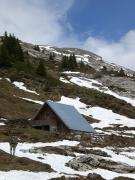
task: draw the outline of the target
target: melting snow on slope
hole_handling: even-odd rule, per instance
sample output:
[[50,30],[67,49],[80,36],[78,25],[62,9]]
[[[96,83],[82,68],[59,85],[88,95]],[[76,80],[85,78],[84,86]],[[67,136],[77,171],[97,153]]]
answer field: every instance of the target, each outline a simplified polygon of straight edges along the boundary
[[66,74],[80,74],[80,72],[73,71],[75,72],[71,71],[65,71],[61,73]]
[[59,80],[62,82],[66,83],[70,83],[68,80],[62,77],[61,76]]
[[24,100],[38,104],[44,105],[43,104],[45,103],[42,101],[40,101],[27,98],[15,96],[17,97]]
[[11,84],[13,84],[18,88],[27,92],[32,93],[38,95],[40,95],[35,91],[30,90],[25,87],[23,82],[19,82],[15,81]]
[[9,172],[0,171],[0,180],[49,180],[51,178],[61,177],[63,175],[59,175],[59,173],[55,173],[39,172],[34,173],[36,172],[21,171],[17,171],[15,170],[13,171],[7,171]]
[[8,78],[0,78],[0,80],[3,80],[4,79],[8,81],[9,82],[10,82],[12,81]]
[[[75,146],[79,144],[80,143],[76,141],[72,141],[65,140],[56,142],[48,143],[19,143],[17,147],[16,156],[21,157],[26,157],[33,160],[48,164],[50,164],[52,168],[56,171],[58,172],[56,173],[47,173],[49,172],[40,173],[38,174],[42,176],[40,177],[39,177],[35,180],[40,179],[38,180],[45,179],[49,179],[52,177],[56,177],[61,175],[59,174],[63,172],[70,173],[74,174],[74,170],[73,170],[70,168],[65,166],[65,165],[68,161],[72,159],[72,157],[71,156],[67,156],[54,154],[50,154],[46,153],[45,155],[41,153],[30,153],[29,150],[35,147],[41,147],[52,146],[54,147],[62,145]],[[9,143],[0,143],[0,149],[4,150],[5,152],[9,153]],[[33,173],[33,178],[36,178],[35,173]],[[20,174],[20,178],[21,180],[24,178],[21,178],[21,172]],[[37,158],[39,157],[43,158],[41,159]],[[1,175],[2,173],[2,172],[0,173]]]
[[90,88],[94,89],[99,90],[99,87],[103,87],[101,86],[103,85],[95,80],[85,78],[81,78],[80,76],[80,78],[76,77],[72,77],[70,80],[70,82],[71,82],[78,85],[79,86]]
[[[123,174],[117,173],[99,168],[88,171],[76,171],[66,166],[66,163],[74,157],[61,155],[55,154],[50,154],[46,153],[45,155],[42,153],[31,153],[30,154],[29,149],[36,147],[55,146],[63,145],[74,146],[78,145],[80,143],[78,141],[74,141],[62,140],[64,141],[60,141],[51,143],[19,143],[17,147],[16,155],[19,157],[26,157],[33,160],[48,164],[50,164],[53,169],[58,172],[47,173],[49,172],[42,172],[35,173],[31,172],[19,171],[0,172],[0,176],[1,180],[18,180],[18,178],[21,180],[39,180],[44,179],[46,180],[55,177],[59,177],[63,175],[62,173],[68,174],[73,175],[78,174],[86,176],[89,173],[97,173],[104,177],[105,179],[109,180],[116,177],[121,176],[121,175],[127,177],[134,177],[134,174]],[[9,153],[9,143],[0,143],[0,149],[4,150],[5,152]],[[39,157],[43,158],[41,159],[37,158]]]
[[0,126],[4,126],[6,124],[1,122],[0,125]]
[[[116,162],[120,161],[119,162],[127,164],[131,166],[135,166],[135,159],[133,159],[129,158],[128,156],[132,156],[131,155],[135,158],[135,153],[133,152],[124,152],[124,147],[122,152],[119,152],[119,154],[115,152],[113,147],[107,147],[103,148],[95,147],[91,149],[100,150],[107,153],[107,154],[111,156],[109,157],[104,157],[104,159],[106,159],[111,160]],[[127,156],[125,156],[126,154]],[[122,148],[121,149],[122,151]]]
[[82,86],[83,87],[95,89],[106,94],[109,94],[119,99],[126,101],[126,102],[131,104],[131,105],[135,106],[135,100],[133,99],[129,99],[131,98],[121,96],[110,90],[109,89],[108,87],[104,87],[102,84],[95,80],[82,77],[73,77],[70,79],[70,83],[71,82],[79,86]]
[[84,63],[88,63],[89,61],[88,55],[83,55],[85,56],[79,55],[75,55],[76,57],[77,62],[79,62],[83,61]]
[[10,82],[12,81],[8,78],[4,78],[9,82]]
[[[78,98],[74,99],[62,96],[61,99],[62,100],[58,102],[61,103],[69,105],[72,105],[82,114],[86,116],[91,116],[95,119],[99,120],[99,122],[95,123],[92,124],[93,127],[98,128],[110,127],[111,126],[114,124],[118,124],[122,126],[133,127],[135,127],[135,119],[132,119],[125,116],[121,115],[115,113],[111,110],[100,107],[91,107],[90,105],[86,105],[85,103],[80,102],[80,98]],[[21,97],[17,97],[24,100],[39,104],[43,105],[45,103],[42,101],[34,100],[26,98]]]
[[61,99],[60,103],[66,104],[68,105],[72,105],[82,114],[86,116],[92,116],[94,119],[101,120],[97,123],[93,123],[92,126],[95,127],[102,128],[111,126],[111,124],[120,124],[121,126],[134,127],[135,127],[135,119],[128,118],[128,117],[117,114],[112,112],[112,110],[104,109],[106,108],[97,107],[93,107],[89,106],[84,103],[80,102],[80,98],[78,98],[74,99],[62,96]]

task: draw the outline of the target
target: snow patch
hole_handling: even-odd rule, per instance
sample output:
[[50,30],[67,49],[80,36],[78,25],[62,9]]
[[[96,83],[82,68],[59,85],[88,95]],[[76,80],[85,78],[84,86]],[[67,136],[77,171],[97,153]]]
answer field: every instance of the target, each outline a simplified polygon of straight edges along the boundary
[[4,79],[8,81],[9,82],[10,82],[12,81],[8,78],[0,78],[0,80]]
[[9,78],[5,78],[7,81],[11,83],[11,80]]
[[33,172],[23,171],[19,171],[13,170],[15,171],[7,171],[9,172],[0,171],[0,180],[48,180],[52,178],[60,177],[63,176],[58,173],[53,173],[55,172],[50,173],[46,172]]
[[62,82],[66,83],[70,83],[71,82],[66,79],[62,77],[61,76],[59,80]]
[[65,71],[61,73],[65,74],[80,74],[80,72],[67,71]]
[[11,84],[13,84],[18,88],[27,92],[32,93],[38,95],[40,95],[35,91],[30,90],[25,87],[23,82],[19,82],[15,81]]
[[[104,159],[111,160],[117,162],[119,162],[127,164],[131,166],[135,166],[135,160],[133,159],[128,158],[130,157],[125,156],[125,154],[130,155],[131,155],[130,152],[119,152],[119,154],[115,154],[117,153],[115,152],[113,147],[109,147],[101,148],[97,147],[92,149],[100,150],[107,153],[107,154],[111,156],[112,157],[104,157]],[[135,153],[133,151],[132,156],[134,156],[135,158]]]
[[77,99],[70,98],[63,96],[62,96],[60,101],[58,102],[61,103],[74,106],[80,113],[86,116],[91,116],[95,119],[99,120],[99,122],[97,123],[93,123],[92,126],[96,128],[100,128],[109,127],[113,125],[114,124],[118,124],[122,126],[133,127],[135,127],[135,119],[132,119],[125,116],[120,115],[115,113],[110,110],[104,108],[98,107],[91,107],[90,105],[86,105],[85,103],[80,102],[80,98],[75,98]]
[[6,124],[1,122],[0,125],[0,126],[4,126]]
[[44,105],[43,104],[45,103],[42,101],[34,100],[27,98],[15,96],[17,97],[24,100],[38,104]]
[[[82,77],[71,77],[70,82],[71,82],[79,86],[88,88],[97,90],[106,94],[112,95],[113,96],[119,99],[126,101],[126,102],[131,104],[131,105],[135,106],[135,99],[132,99],[127,97],[121,96],[112,91],[107,87],[103,86],[102,84],[95,80]],[[101,86],[98,86],[99,85]]]

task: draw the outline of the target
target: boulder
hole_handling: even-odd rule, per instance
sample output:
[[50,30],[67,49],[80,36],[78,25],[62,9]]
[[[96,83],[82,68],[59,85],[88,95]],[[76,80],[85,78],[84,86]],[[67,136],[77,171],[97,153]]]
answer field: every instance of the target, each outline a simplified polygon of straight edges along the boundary
[[88,179],[93,180],[104,180],[106,179],[102,178],[102,176],[98,174],[95,173],[91,174],[93,173],[89,173],[87,177]]
[[112,161],[113,160],[106,159],[101,156],[96,155],[92,154],[87,155],[81,156],[78,159],[78,157],[73,159],[67,163],[67,165],[76,170],[81,171],[86,171],[91,170],[96,168],[100,168],[105,169],[119,173],[135,173],[135,167],[133,167],[129,165],[123,163]]

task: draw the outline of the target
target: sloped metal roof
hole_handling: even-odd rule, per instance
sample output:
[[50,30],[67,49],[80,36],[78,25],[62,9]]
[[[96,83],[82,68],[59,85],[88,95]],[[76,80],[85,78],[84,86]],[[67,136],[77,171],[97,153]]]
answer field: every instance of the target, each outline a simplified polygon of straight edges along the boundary
[[87,132],[91,133],[95,132],[94,128],[90,125],[82,115],[72,106],[59,103],[58,103],[51,101],[46,101],[46,102],[48,105],[55,113],[67,127],[71,130],[72,130]]

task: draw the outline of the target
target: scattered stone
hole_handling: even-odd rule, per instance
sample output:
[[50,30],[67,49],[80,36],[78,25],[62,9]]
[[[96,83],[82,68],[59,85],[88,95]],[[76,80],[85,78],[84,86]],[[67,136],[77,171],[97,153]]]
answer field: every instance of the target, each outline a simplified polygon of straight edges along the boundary
[[81,135],[76,135],[74,136],[75,140],[80,141],[81,139]]
[[39,157],[36,158],[43,160],[45,158]]

